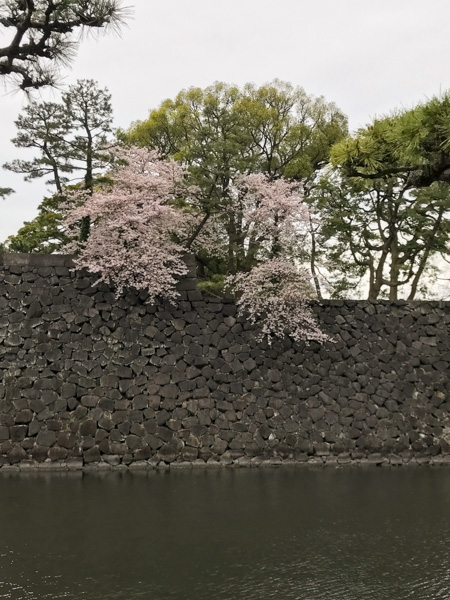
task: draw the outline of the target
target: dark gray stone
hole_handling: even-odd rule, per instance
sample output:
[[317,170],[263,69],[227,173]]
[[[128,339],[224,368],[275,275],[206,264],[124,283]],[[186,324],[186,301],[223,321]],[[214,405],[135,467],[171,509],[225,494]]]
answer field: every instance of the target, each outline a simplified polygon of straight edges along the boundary
[[83,452],[83,458],[84,462],[88,464],[94,462],[99,462],[101,459],[101,454],[99,449],[97,446],[93,446]]
[[133,434],[126,437],[126,443],[129,449],[133,451],[136,450],[142,446],[142,442],[141,438]]
[[81,397],[81,404],[86,407],[91,408],[96,407],[100,399],[96,396],[89,395],[85,395]]
[[88,420],[83,421],[80,426],[80,434],[83,436],[94,436],[96,432],[97,428],[97,425],[95,421],[90,419],[86,419]]
[[49,448],[50,447],[54,445],[56,441],[56,435],[54,431],[45,431],[41,430],[38,434],[36,439],[36,443],[40,446]]
[[178,450],[169,444],[165,444],[165,445],[161,447],[158,451],[158,456],[159,454],[160,459],[167,463],[169,463],[173,462],[178,458],[179,454]]
[[11,441],[16,442],[20,442],[24,440],[26,436],[28,431],[28,427],[25,425],[17,425],[9,428]]
[[60,447],[68,449],[71,449],[75,447],[77,439],[77,437],[75,434],[66,432],[62,432],[58,434],[57,439],[57,443]]
[[39,462],[43,462],[47,459],[48,455],[49,449],[48,447],[39,446],[35,446],[32,451],[32,457],[34,461]]
[[68,455],[68,450],[65,448],[55,447],[53,447],[49,449],[48,456],[49,457],[51,461],[60,461],[65,459]]
[[18,412],[15,418],[15,422],[18,424],[26,424],[31,422],[33,418],[33,414],[31,410],[29,410],[25,409]]
[[10,450],[7,455],[7,458],[10,464],[16,464],[28,458],[27,452],[21,447],[20,446],[16,446]]
[[82,450],[93,463],[109,455],[130,465],[133,461],[164,460],[157,450],[176,455],[175,461],[207,460],[225,455],[225,463],[243,456],[282,457],[315,455],[317,462],[351,451],[353,460],[390,453],[405,453],[418,459],[450,453],[448,385],[450,347],[448,333],[450,303],[410,303],[327,301],[313,305],[314,313],[335,339],[322,345],[277,341],[271,345],[256,342],[253,327],[238,315],[233,302],[203,301],[192,279],[180,284],[186,288],[178,305],[145,305],[145,295],[129,293],[117,300],[107,286],[93,287],[91,276],[70,273],[66,257],[13,256],[8,267],[0,260],[4,276],[0,283],[0,322],[6,341],[0,364],[0,462],[9,463],[8,455],[17,444],[34,460],[81,460]]

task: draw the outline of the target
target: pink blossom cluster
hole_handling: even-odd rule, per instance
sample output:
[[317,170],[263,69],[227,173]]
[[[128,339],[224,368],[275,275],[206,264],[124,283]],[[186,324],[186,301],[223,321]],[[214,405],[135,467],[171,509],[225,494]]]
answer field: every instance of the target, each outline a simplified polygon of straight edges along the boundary
[[237,304],[241,314],[245,314],[251,323],[260,325],[261,329],[258,338],[260,342],[265,337],[270,344],[276,338],[282,338],[289,334],[295,341],[306,340],[314,340],[323,342],[329,339],[321,330],[307,302],[312,293],[309,277],[307,272],[298,268],[292,263],[284,259],[277,258],[262,263],[247,273],[241,273],[228,278],[228,283],[234,290],[238,297]]
[[[298,183],[293,184],[283,179],[271,180],[263,174],[239,175],[229,187],[227,200],[214,211],[205,222],[191,249],[195,251],[206,251],[209,256],[227,258],[230,244],[245,253],[250,251],[260,259],[268,258],[275,239],[278,247],[284,251],[290,248],[294,239],[305,226],[308,216],[301,198],[301,192]],[[193,230],[201,218],[194,213],[187,215],[184,226]],[[234,239],[228,238],[227,223],[230,218],[234,221],[236,231]]]
[[87,241],[79,246],[79,255],[76,262],[76,266],[100,274],[100,280],[113,284],[119,295],[127,286],[147,291],[151,302],[158,297],[173,300],[176,296],[175,285],[178,278],[186,273],[187,269],[182,259],[185,249],[175,241],[175,236],[183,227],[183,213],[173,206],[174,201],[183,190],[183,169],[173,161],[160,161],[154,151],[138,148],[131,148],[122,152],[120,158],[125,162],[112,173],[115,183],[108,189],[94,192],[83,204],[70,211],[67,218],[67,227],[72,227],[84,217],[91,217],[91,233]]
[[[100,275],[99,281],[106,281],[114,286],[119,295],[128,287],[147,291],[150,303],[161,297],[172,301],[176,298],[176,281],[188,271],[182,259],[186,251],[202,251],[215,256],[224,255],[231,245],[249,253],[259,264],[248,272],[242,272],[227,279],[235,291],[239,310],[246,313],[251,322],[261,324],[261,336],[269,340],[289,334],[295,340],[311,339],[323,341],[327,338],[320,330],[306,302],[312,291],[307,274],[288,260],[289,246],[306,217],[298,186],[281,179],[272,181],[262,174],[239,176],[229,189],[229,202],[219,205],[211,215],[202,214],[196,206],[195,190],[186,186],[185,172],[176,162],[160,160],[155,152],[142,148],[129,148],[121,151],[117,165],[111,174],[113,183],[89,195],[72,198],[65,226],[77,236],[77,227],[82,219],[89,217],[91,225],[89,238],[85,242],[74,241],[78,254],[75,265]],[[234,239],[226,226],[231,220],[235,223]]]
[[258,174],[242,175],[237,178],[231,192],[233,200],[228,210],[241,212],[242,216],[242,227],[247,239],[248,243],[257,243],[263,248],[265,243],[276,238],[278,243],[283,247],[289,246],[293,238],[306,221],[307,213],[300,194],[299,184],[290,182],[285,179],[270,180],[265,174]]

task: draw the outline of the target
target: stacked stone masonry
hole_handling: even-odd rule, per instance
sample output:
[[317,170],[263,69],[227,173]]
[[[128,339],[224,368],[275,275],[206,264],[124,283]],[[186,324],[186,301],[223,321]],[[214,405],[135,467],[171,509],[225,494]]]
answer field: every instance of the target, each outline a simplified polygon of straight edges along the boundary
[[119,299],[105,284],[95,285],[95,277],[73,270],[70,256],[10,255],[0,256],[0,467],[6,469],[43,467],[76,468],[88,465],[160,466],[237,464],[324,463],[372,462],[378,464],[411,462],[440,464],[450,462],[450,302],[393,302],[329,301],[311,304],[323,329],[334,338],[323,345],[291,342],[288,338],[271,346],[255,341],[255,328],[237,315],[234,303],[204,299],[197,289],[193,264],[188,277],[179,283],[180,299],[176,306],[146,304],[144,295],[130,293]]

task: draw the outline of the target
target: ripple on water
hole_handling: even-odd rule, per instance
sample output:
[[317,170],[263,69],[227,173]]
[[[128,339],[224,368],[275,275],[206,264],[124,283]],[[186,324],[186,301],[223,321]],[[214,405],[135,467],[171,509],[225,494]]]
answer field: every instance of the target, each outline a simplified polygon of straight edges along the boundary
[[85,477],[77,481],[62,478],[46,480],[45,486],[39,479],[7,478],[0,487],[0,600],[319,600],[450,600],[450,470],[391,471],[326,471],[230,472],[142,477]]

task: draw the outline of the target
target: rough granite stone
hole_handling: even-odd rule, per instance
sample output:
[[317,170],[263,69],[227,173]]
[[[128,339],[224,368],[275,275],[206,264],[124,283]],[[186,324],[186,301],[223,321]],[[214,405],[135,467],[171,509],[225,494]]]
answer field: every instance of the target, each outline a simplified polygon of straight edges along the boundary
[[178,304],[146,305],[145,295],[128,292],[120,299],[106,285],[94,286],[95,276],[72,272],[70,257],[3,254],[0,258],[1,281],[0,326],[4,342],[0,362],[0,467],[31,469],[36,463],[67,469],[71,460],[77,469],[85,464],[97,470],[114,466],[185,464],[242,466],[290,464],[340,465],[352,461],[362,465],[447,464],[450,453],[450,403],[448,395],[450,368],[450,302],[330,301],[312,302],[312,309],[332,342],[293,343],[289,338],[269,344],[256,342],[255,328],[244,320],[231,300],[204,299],[196,288],[194,260],[189,263],[190,276],[178,284],[181,295]]

